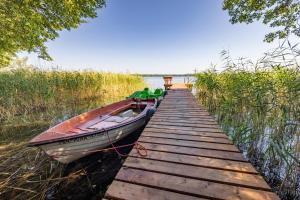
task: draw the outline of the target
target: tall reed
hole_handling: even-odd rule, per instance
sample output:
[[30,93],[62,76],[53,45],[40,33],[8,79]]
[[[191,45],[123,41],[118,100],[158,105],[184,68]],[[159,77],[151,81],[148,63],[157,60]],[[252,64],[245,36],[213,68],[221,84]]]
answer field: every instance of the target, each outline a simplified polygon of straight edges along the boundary
[[[82,72],[55,70],[43,70],[32,67],[21,61],[17,61],[11,68],[0,70],[0,199],[45,199],[49,192],[56,192],[54,188],[61,184],[66,184],[73,181],[84,180],[84,185],[93,188],[90,183],[84,167],[78,168],[78,170],[68,174],[64,174],[65,166],[51,159],[43,152],[35,148],[26,147],[27,141],[35,135],[46,129],[51,125],[84,111],[123,99],[134,91],[142,89],[145,85],[142,77],[128,74],[121,74],[87,71]],[[103,173],[101,168],[94,173]]]
[[[286,62],[274,63],[274,59],[283,54],[287,56],[287,51],[295,53],[294,49],[290,48],[285,49],[281,46],[280,48],[256,63],[240,61],[233,61],[228,54],[223,52],[226,57],[226,67],[224,71],[218,72],[214,69],[201,73],[196,74],[196,88],[199,101],[215,116],[222,127],[234,142],[238,146],[265,177],[269,183],[273,186],[283,199],[295,199],[300,197],[300,175],[299,171],[300,157],[300,79],[299,67],[293,56]],[[285,63],[289,64],[284,66]]]
[[145,86],[142,77],[132,75],[122,74],[106,73],[90,71],[79,72],[75,71],[42,70],[26,66],[2,71],[0,73],[0,123],[15,123],[19,121],[47,120],[51,119],[55,116],[67,115],[71,112],[76,112],[116,101],[121,99],[135,90],[140,89]]

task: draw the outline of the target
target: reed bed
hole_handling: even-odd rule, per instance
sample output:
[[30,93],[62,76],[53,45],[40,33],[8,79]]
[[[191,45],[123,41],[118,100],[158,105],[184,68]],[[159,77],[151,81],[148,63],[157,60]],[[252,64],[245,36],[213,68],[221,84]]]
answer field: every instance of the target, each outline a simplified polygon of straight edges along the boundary
[[[74,71],[48,70],[43,70],[28,66],[23,62],[19,62],[12,67],[0,71],[0,199],[51,199],[57,189],[50,190],[61,184],[66,185],[84,177],[85,183],[90,181],[86,174],[85,167],[80,167],[76,170],[69,173],[65,173],[66,166],[62,165],[57,162],[50,159],[44,153],[37,149],[26,147],[26,143],[30,138],[62,120],[69,118],[81,112],[113,102],[122,99],[134,91],[142,89],[145,85],[143,78],[139,76],[89,71],[79,72]],[[87,184],[92,190],[95,187]]]
[[64,115],[71,111],[78,111],[78,108],[85,109],[99,105],[107,104],[120,99],[132,92],[143,87],[144,83],[141,77],[125,74],[103,73],[90,71],[80,72],[73,71],[43,70],[37,69],[30,67],[19,67],[17,68],[0,72],[0,122],[10,124],[20,118],[20,121],[25,121],[33,118],[41,120],[48,120],[59,114]]
[[200,102],[215,116],[219,123],[228,135],[244,154],[265,178],[275,191],[279,194],[282,199],[300,199],[300,174],[299,170],[300,158],[300,76],[299,66],[296,61],[300,51],[295,51],[295,47],[290,46],[281,46],[255,63],[242,59],[234,60],[229,56],[227,52],[222,52],[225,57],[225,71],[219,72],[213,69],[200,73],[196,74],[196,86],[197,96]]

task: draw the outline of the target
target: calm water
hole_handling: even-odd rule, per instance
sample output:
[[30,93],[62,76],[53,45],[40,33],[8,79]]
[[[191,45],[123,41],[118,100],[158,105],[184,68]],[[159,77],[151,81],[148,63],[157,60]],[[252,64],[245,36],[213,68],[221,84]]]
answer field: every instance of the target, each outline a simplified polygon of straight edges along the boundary
[[[144,76],[144,79],[146,83],[149,87],[153,89],[156,88],[164,88],[164,83],[163,76],[158,76],[152,77],[148,76]],[[194,83],[195,78],[192,76],[176,76],[172,78],[172,83],[183,83],[188,81],[188,79],[190,83]]]

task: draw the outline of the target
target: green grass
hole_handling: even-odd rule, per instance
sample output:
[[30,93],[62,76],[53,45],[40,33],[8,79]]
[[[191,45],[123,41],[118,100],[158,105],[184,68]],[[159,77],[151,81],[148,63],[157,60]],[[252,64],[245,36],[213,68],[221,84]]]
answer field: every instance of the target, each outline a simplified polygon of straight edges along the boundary
[[257,166],[260,172],[264,174],[267,180],[284,199],[299,197],[299,171],[300,135],[299,131],[300,125],[300,74],[298,68],[290,68],[277,66],[269,69],[262,68],[251,71],[240,68],[228,68],[224,71],[219,73],[213,70],[196,74],[196,88],[199,101],[215,116],[223,128],[234,142],[247,156],[252,163]]

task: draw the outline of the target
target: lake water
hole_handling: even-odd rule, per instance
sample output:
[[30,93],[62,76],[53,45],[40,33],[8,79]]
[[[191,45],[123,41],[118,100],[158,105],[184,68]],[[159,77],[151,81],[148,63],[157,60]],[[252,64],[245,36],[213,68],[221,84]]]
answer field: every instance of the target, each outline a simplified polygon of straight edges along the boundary
[[[163,76],[144,76],[144,79],[149,88],[153,88],[151,89],[158,88],[164,88],[164,83]],[[194,83],[195,78],[192,76],[173,76],[172,81],[172,83],[182,83],[187,82]]]

